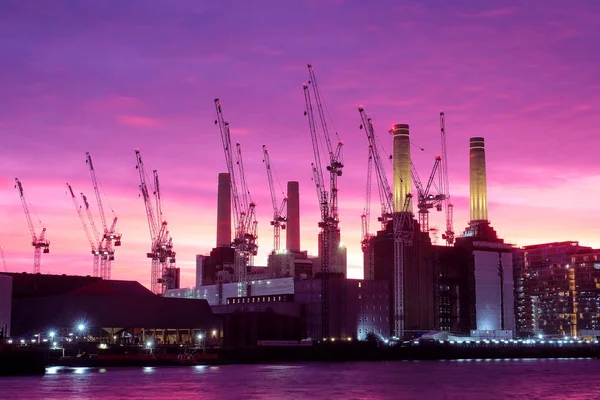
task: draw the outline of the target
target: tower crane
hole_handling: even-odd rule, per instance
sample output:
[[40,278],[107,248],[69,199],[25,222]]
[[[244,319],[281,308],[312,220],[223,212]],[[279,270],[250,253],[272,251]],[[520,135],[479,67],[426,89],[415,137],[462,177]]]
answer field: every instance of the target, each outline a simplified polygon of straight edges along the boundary
[[42,225],[42,230],[39,236],[36,235],[29,209],[29,205],[24,192],[22,184],[17,177],[15,179],[15,186],[18,190],[25,214],[32,239],[31,244],[34,248],[34,260],[33,273],[40,273],[41,255],[42,253],[46,254],[49,253],[49,248],[50,244],[49,240],[45,238],[46,229],[38,218],[38,222]]
[[446,142],[445,119],[445,113],[441,110],[440,115],[441,148],[442,150],[441,182],[442,182],[441,189],[444,196],[443,204],[444,203],[446,222],[446,229],[442,236],[448,246],[450,246],[454,243],[455,235],[453,228],[453,205],[451,201],[449,186],[448,161]]
[[[234,269],[235,279],[238,283],[238,296],[243,297],[247,292],[247,269],[258,250],[257,237],[257,225],[255,213],[255,203],[251,200],[246,183],[241,155],[241,146],[237,144],[237,156],[234,157],[232,148],[229,123],[224,119],[221,101],[217,98],[214,100],[217,118],[214,125],[218,125],[221,136],[226,163],[231,183],[231,196],[233,208],[233,216],[235,231],[234,239],[231,246],[235,249],[234,262]],[[238,167],[236,171],[234,164]]]
[[[429,210],[435,207],[437,211],[442,211],[442,202],[445,197],[441,190],[442,184],[441,179],[441,175],[439,172],[439,168],[442,161],[440,156],[436,156],[433,168],[426,185],[424,186],[420,179],[415,167],[411,160],[411,174],[418,196],[417,208],[418,206],[419,223],[421,232],[429,233]],[[431,190],[434,185],[437,189],[438,194],[432,194]],[[438,178],[439,182],[435,184],[435,178]]]
[[68,189],[72,199],[74,205],[82,226],[91,248],[91,252],[93,256],[93,276],[98,276],[99,268],[100,251],[99,251],[97,242],[98,238],[92,238],[91,234],[85,221],[85,217],[84,216],[77,200],[74,194],[72,187],[67,183],[66,185]]
[[388,222],[393,218],[394,210],[393,193],[389,184],[383,163],[381,160],[379,148],[378,146],[372,121],[365,112],[363,107],[358,108],[362,121],[359,129],[364,129],[368,139],[370,155],[372,157],[375,170],[378,189],[380,200],[381,212],[377,219],[382,225],[382,229],[386,228]]
[[394,325],[394,336],[401,339],[404,334],[404,251],[405,247],[411,246],[414,232],[413,221],[413,216],[410,210],[412,199],[412,194],[408,193],[405,199],[401,210],[395,210],[393,194],[380,156],[372,120],[368,117],[362,106],[358,108],[362,121],[360,128],[365,130],[369,143],[369,147],[374,163],[381,203],[381,216],[377,218],[382,222],[383,228],[387,227],[388,221],[392,220],[394,257],[393,267]]
[[7,265],[3,249],[0,245],[0,257],[1,255],[4,271],[5,272],[7,272]]
[[367,250],[369,242],[372,237],[370,233],[370,217],[371,199],[372,177],[372,169],[373,159],[370,147],[369,148],[367,171],[366,196],[365,207],[361,216],[362,235],[361,246],[363,253]]
[[266,145],[263,145],[263,149],[264,161],[266,169],[270,191],[273,210],[273,218],[270,222],[274,229],[274,245],[273,249],[275,253],[280,250],[280,236],[281,230],[286,228],[287,217],[286,214],[287,210],[286,206],[287,202],[287,197],[284,196],[280,205],[278,205],[277,198],[275,191],[270,158]]
[[[313,177],[320,207],[321,215],[321,220],[318,225],[321,229],[319,236],[319,255],[322,275],[321,286],[322,318],[322,335],[326,340],[329,336],[329,272],[339,272],[339,266],[334,264],[334,253],[338,248],[340,236],[338,208],[338,187],[337,180],[342,174],[343,167],[342,154],[343,143],[335,132],[338,142],[335,150],[332,146],[322,97],[312,65],[308,64],[309,80],[303,86],[306,107],[304,115],[308,117],[309,128],[313,147],[314,162],[312,163]],[[327,151],[329,158],[329,163],[325,165],[330,176],[329,189],[325,186],[322,169],[321,150]],[[316,122],[313,107],[313,101],[318,114],[319,126]],[[326,145],[325,149],[320,149],[324,140]]]
[[93,186],[96,198],[103,229],[103,240],[106,250],[111,254],[109,257],[103,258],[100,267],[99,276],[105,279],[110,279],[111,273],[111,265],[114,258],[114,253],[113,246],[121,246],[121,234],[116,232],[116,224],[118,219],[111,208],[113,219],[111,226],[108,227],[100,193],[99,186],[92,160],[90,153],[86,151],[86,162],[89,168]]
[[149,228],[151,240],[151,250],[146,256],[151,259],[151,290],[156,294],[163,294],[165,290],[175,288],[176,284],[175,280],[176,276],[175,272],[176,254],[173,248],[173,242],[167,229],[168,224],[163,215],[163,208],[157,169],[153,171],[153,176],[154,188],[151,187],[154,197],[154,205],[149,193],[148,184],[148,176],[139,150],[135,150],[136,158],[137,162],[136,167],[138,171],[140,179],[140,190],[144,202]]
[[93,277],[102,277],[101,270],[106,270],[106,264],[114,259],[114,251],[112,248],[108,248],[105,238],[101,235],[99,233],[93,218],[87,197],[82,192],[80,194],[82,198],[90,226],[91,226],[92,230],[91,236],[93,241],[89,244],[97,243],[92,248],[92,252],[95,246],[98,256],[98,261],[94,260]]

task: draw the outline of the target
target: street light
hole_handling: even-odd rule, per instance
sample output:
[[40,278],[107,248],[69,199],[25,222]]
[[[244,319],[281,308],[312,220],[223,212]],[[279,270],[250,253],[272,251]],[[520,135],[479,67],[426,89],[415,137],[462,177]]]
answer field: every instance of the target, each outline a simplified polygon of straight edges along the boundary
[[204,336],[202,335],[204,334],[200,333],[197,335],[197,339],[200,340],[202,340]]
[[78,323],[78,328],[79,332],[83,332],[85,329],[85,325],[81,323],[79,325]]
[[54,338],[55,337],[55,333],[54,331],[50,331],[48,334],[48,335],[50,338]]

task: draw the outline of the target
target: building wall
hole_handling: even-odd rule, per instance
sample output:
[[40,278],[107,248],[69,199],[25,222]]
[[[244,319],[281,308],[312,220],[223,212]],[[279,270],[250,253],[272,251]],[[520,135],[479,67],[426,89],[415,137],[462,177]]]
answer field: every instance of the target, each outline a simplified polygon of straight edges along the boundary
[[434,256],[435,272],[439,277],[439,291],[436,303],[438,308],[438,317],[439,325],[436,329],[461,334],[468,334],[476,328],[474,258],[472,253],[469,249],[460,247],[434,246]]
[[[164,295],[166,297],[174,297],[203,299],[207,300],[210,305],[226,304],[228,298],[238,297],[238,283],[220,283],[222,284],[208,285],[192,288],[187,288],[172,290],[167,290]],[[263,280],[250,281],[248,293],[252,296],[282,294],[294,294],[294,278],[267,279]]]
[[[570,263],[573,256],[580,254],[586,255],[593,252],[592,248],[580,245],[575,241],[566,241],[526,246],[514,252],[515,308],[518,335],[531,336],[541,332],[557,334],[571,330],[569,321],[564,319],[565,312],[570,313],[572,308],[565,308],[565,302],[555,296],[564,298],[564,294],[568,289],[564,266]],[[557,295],[563,291],[563,296]]]
[[[481,249],[473,251],[475,261],[476,325],[476,330],[510,330],[515,331],[514,304],[514,280],[512,268],[512,253],[491,249]],[[503,270],[503,280],[501,284],[499,273],[501,267]],[[504,290],[504,299],[503,304],[501,297],[501,286]],[[502,322],[502,309],[504,312],[504,325]]]
[[558,242],[524,247],[518,251],[514,258],[518,269],[515,275],[519,278],[519,286],[516,290],[518,302],[519,327],[521,335],[531,335],[542,333],[546,335],[569,336],[577,336],[581,331],[598,329],[600,316],[600,250],[593,250],[588,247],[581,246],[576,242]]
[[[350,338],[364,340],[369,332],[385,337],[390,337],[390,307],[391,301],[389,285],[386,281],[372,281],[350,279],[332,278],[329,283],[329,310],[330,318],[329,325],[330,337],[338,340]],[[303,336],[315,340],[321,340],[322,336],[321,303],[321,289],[322,281],[318,279],[296,281],[295,294],[296,302],[302,305],[306,320],[306,329]]]
[[0,274],[0,331],[5,327],[6,331],[4,333],[5,336],[10,336],[11,320],[12,298],[12,277]]
[[[407,336],[412,336],[435,329],[439,326],[437,312],[438,307],[436,303],[438,284],[438,278],[434,273],[434,264],[433,249],[428,235],[418,231],[418,224],[414,224],[415,232],[412,246],[406,246],[404,250],[404,272],[403,276],[404,288],[404,324]],[[374,250],[374,280],[386,280],[392,289],[393,296],[394,262],[392,223],[390,223],[385,231],[379,231],[371,242]],[[393,310],[390,310],[390,317],[393,317]]]
[[206,265],[208,258],[208,256],[204,255],[196,255],[196,287],[201,286],[203,285],[203,281],[204,269]]

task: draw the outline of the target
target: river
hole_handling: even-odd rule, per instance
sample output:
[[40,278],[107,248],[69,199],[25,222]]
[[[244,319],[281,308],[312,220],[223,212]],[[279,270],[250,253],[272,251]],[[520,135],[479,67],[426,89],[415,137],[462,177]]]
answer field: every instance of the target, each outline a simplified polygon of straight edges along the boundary
[[104,399],[111,400],[162,399],[312,399],[517,399],[600,399],[600,359],[521,359],[517,360],[479,360],[331,363],[313,363],[282,365],[236,365],[205,367],[118,368],[100,369],[77,368],[73,369],[49,368],[44,377],[20,377],[0,378],[0,399]]

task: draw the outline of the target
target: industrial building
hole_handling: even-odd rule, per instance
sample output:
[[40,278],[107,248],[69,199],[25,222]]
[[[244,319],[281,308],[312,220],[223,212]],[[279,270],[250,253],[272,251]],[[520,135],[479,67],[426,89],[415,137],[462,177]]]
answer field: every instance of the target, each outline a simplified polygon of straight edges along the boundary
[[68,338],[74,334],[110,343],[142,344],[151,339],[161,343],[192,343],[198,332],[221,331],[220,321],[213,315],[207,302],[157,296],[137,282],[129,281],[105,280],[93,277],[32,274],[8,274],[13,280],[12,301],[11,337],[28,337],[49,335]]
[[600,317],[600,250],[595,250],[590,247],[581,246],[576,241],[568,241],[525,246],[514,253],[516,288],[516,306],[518,330],[521,335],[580,336],[598,336],[600,332],[600,325],[598,321]]
[[480,332],[482,336],[507,336],[506,331],[511,331],[510,335],[515,333],[513,260],[512,255],[515,246],[506,243],[500,239],[488,220],[486,164],[484,138],[480,137],[471,137],[469,151],[470,165],[470,221],[462,237],[457,238],[456,246],[465,248],[472,252],[474,259],[475,307],[476,322],[474,332]]

